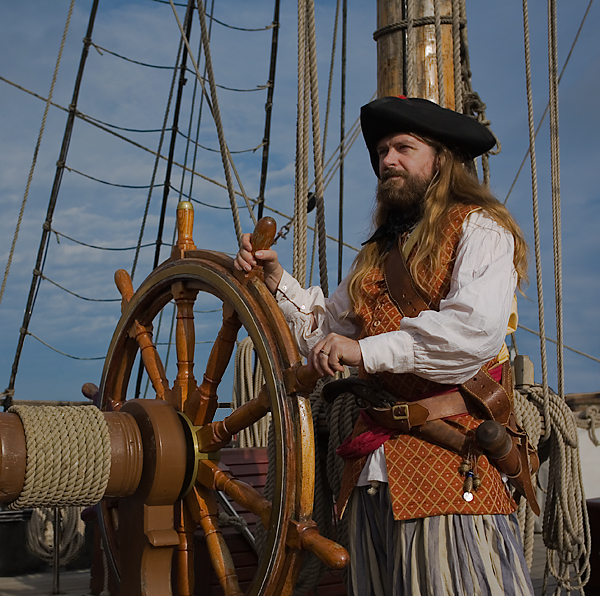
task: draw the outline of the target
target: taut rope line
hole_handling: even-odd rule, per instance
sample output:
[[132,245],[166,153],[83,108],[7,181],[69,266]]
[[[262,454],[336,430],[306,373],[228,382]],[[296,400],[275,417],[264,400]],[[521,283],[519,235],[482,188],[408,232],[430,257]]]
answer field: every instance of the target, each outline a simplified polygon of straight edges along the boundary
[[45,129],[47,117],[49,110],[60,65],[73,10],[75,0],[71,0],[69,9],[57,58],[50,88],[35,148],[29,173],[25,191],[20,210],[16,226],[2,283],[0,290],[0,304],[1,304],[11,266],[18,237],[27,201],[41,143]]
[[556,7],[556,0],[548,0],[548,41],[550,124],[551,152],[552,203],[553,225],[554,270],[555,278],[556,312],[557,347],[557,374],[558,392],[560,396],[564,397],[563,333],[562,288],[562,248],[561,223],[560,172],[559,115],[557,54]]
[[[536,278],[538,297],[538,311],[540,335],[540,344],[542,375],[542,383],[545,408],[549,407],[548,378],[545,323],[541,255],[538,188],[535,141],[533,105],[531,74],[530,44],[529,31],[528,4],[527,0],[523,0],[524,47],[525,55],[526,80],[528,115],[530,150],[531,159],[532,193],[534,236],[534,249],[536,268]],[[544,439],[548,438],[552,429],[547,424],[544,431]]]

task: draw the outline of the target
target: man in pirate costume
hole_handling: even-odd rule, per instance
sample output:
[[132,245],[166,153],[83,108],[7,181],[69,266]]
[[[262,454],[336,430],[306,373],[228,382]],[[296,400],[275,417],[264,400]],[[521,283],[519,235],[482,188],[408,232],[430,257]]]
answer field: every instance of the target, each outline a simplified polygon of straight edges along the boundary
[[[422,99],[385,97],[362,106],[360,123],[378,182],[374,232],[361,249],[349,274],[329,300],[315,287],[303,290],[295,279],[281,268],[274,250],[258,251],[255,256],[263,261],[267,286],[273,292],[308,363],[325,376],[343,370],[343,364],[358,367],[362,385],[355,383],[355,393],[368,399],[353,432],[337,452],[346,462],[337,509],[349,518],[351,567],[349,574],[349,593],[356,596],[533,594],[517,526],[516,505],[507,488],[501,462],[486,457],[474,431],[484,420],[493,420],[508,430],[510,455],[521,463],[513,481],[522,494],[532,494],[528,444],[511,414],[512,384],[504,339],[513,307],[514,291],[526,278],[526,246],[520,229],[504,206],[477,180],[472,159],[491,149],[496,141],[489,131],[475,120]],[[255,264],[249,235],[244,235],[234,267],[247,271]]]

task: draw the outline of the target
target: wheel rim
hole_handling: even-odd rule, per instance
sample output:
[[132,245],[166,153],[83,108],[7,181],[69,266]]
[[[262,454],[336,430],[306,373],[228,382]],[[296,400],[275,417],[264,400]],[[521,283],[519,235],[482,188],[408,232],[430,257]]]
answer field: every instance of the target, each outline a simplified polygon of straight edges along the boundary
[[[102,377],[100,392],[102,408],[107,409],[110,401],[124,402],[138,346],[128,333],[136,321],[147,327],[173,297],[172,287],[176,283],[183,282],[188,290],[213,294],[233,308],[254,344],[258,358],[262,366],[270,398],[271,412],[275,434],[276,457],[275,472],[276,477],[267,544],[249,593],[253,596],[272,593],[281,582],[280,571],[297,565],[298,556],[285,547],[287,527],[290,518],[298,519],[310,513],[296,491],[297,462],[312,456],[303,452],[303,442],[296,440],[294,424],[300,422],[306,426],[306,416],[299,414],[297,400],[287,396],[283,382],[283,370],[299,362],[299,357],[286,326],[277,333],[271,332],[268,318],[274,316],[272,312],[265,316],[264,309],[274,306],[275,302],[265,305],[264,291],[257,290],[258,281],[246,287],[236,280],[227,264],[231,261],[223,255],[215,255],[214,260],[209,256],[202,259],[184,259],[168,262],[156,270],[145,280],[124,309],[109,348]],[[114,574],[119,578],[121,571],[115,554],[115,541],[105,509],[102,514],[101,529],[107,549],[107,559]]]

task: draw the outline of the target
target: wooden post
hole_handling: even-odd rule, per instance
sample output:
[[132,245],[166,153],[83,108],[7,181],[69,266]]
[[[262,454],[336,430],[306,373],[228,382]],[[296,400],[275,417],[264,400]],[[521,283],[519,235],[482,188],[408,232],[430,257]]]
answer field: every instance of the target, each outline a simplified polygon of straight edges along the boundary
[[378,0],[377,7],[377,31],[375,35],[377,46],[377,97],[396,96],[404,94],[405,70],[404,66],[405,46],[405,30],[399,29],[385,33],[379,37],[378,33],[383,29],[403,20],[403,2],[396,0]]
[[[434,16],[434,0],[414,0],[413,29],[415,55],[411,57],[406,56],[407,40],[406,14],[403,8],[404,2],[397,0],[378,0],[377,11],[377,31],[374,35],[377,43],[377,97],[407,95],[411,92],[407,89],[408,69],[411,63],[414,65],[416,82],[414,96],[440,103],[437,71],[435,26],[433,22]],[[454,97],[453,52],[452,27],[449,18],[452,14],[452,0],[440,0],[440,15],[442,19],[442,39],[443,77],[445,97],[444,107],[455,109]],[[418,21],[427,17],[432,23],[423,25]]]

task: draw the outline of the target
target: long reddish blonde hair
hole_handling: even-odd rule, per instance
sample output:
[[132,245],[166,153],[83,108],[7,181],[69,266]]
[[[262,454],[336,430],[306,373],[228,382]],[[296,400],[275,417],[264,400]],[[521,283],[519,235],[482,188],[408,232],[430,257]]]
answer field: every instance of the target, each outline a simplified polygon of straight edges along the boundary
[[[528,249],[522,231],[506,207],[495,198],[489,189],[480,183],[476,176],[456,154],[437,142],[417,137],[435,148],[439,159],[439,169],[426,191],[422,230],[410,268],[411,273],[417,284],[421,287],[418,271],[423,264],[429,270],[435,271],[439,267],[444,237],[443,216],[453,205],[460,204],[479,206],[490,217],[512,234],[514,241],[514,250],[513,263],[518,276],[518,286],[521,290],[527,282],[527,263]],[[381,266],[387,253],[383,252],[380,243],[373,242],[363,247],[356,257],[351,269],[348,290],[351,305],[355,309],[361,305],[359,289],[369,270],[376,266]],[[374,227],[383,225],[386,211],[377,207],[374,216]]]

